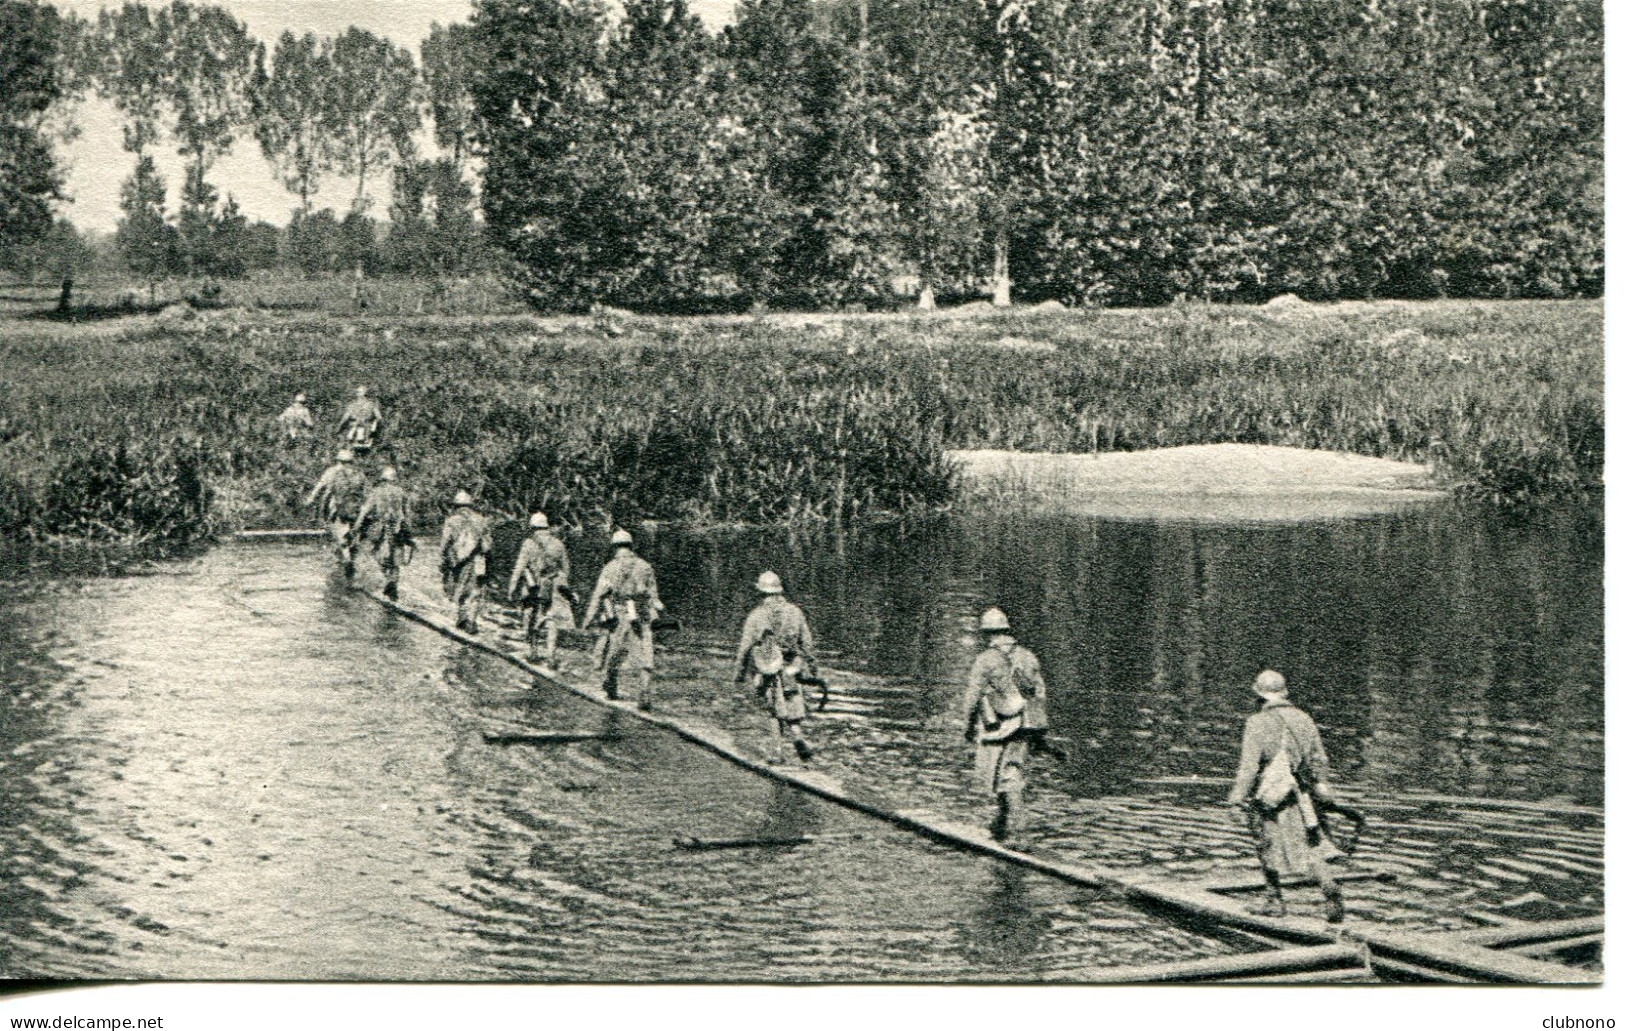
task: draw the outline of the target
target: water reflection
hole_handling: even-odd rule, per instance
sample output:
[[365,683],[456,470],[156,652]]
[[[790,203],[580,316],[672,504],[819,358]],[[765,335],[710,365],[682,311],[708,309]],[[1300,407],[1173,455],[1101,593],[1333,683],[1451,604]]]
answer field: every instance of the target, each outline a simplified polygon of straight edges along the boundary
[[1043,661],[1052,688],[1051,713],[1063,733],[1084,744],[1065,770],[1074,788],[1088,794],[1108,793],[1137,778],[1227,772],[1250,700],[1245,684],[1265,665],[1286,673],[1296,698],[1321,721],[1338,775],[1387,787],[1423,785],[1440,792],[1600,800],[1602,759],[1602,597],[1600,520],[1596,510],[1549,511],[1522,520],[1471,506],[1446,506],[1367,520],[1292,525],[1131,524],[1068,516],[953,518],[817,539],[773,533],[699,537],[664,532],[646,548],[685,621],[721,648],[753,600],[750,585],[761,567],[781,571],[790,594],[806,606],[819,639],[841,668],[897,679],[917,688],[893,709],[900,718],[922,718],[949,707],[976,647],[968,631],[982,606],[999,604]]

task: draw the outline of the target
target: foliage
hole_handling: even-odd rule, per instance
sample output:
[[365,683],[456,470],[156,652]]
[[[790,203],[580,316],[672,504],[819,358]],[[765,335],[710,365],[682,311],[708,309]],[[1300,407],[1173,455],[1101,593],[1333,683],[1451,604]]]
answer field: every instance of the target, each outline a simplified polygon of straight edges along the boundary
[[138,160],[134,173],[121,187],[121,208],[123,212],[116,234],[116,248],[125,265],[134,276],[149,282],[180,271],[179,234],[165,219],[164,210],[166,191],[152,158],[143,154]]
[[482,259],[483,233],[474,215],[474,193],[451,158],[432,161],[413,161],[396,166],[388,233],[384,246],[386,266],[393,272],[412,275],[461,276],[478,267]]
[[420,56],[428,109],[433,123],[435,144],[446,154],[454,169],[460,172],[470,152],[474,137],[474,102],[471,89],[472,79],[479,56],[473,45],[473,32],[467,24],[442,25],[433,22],[429,35],[420,46]]
[[352,26],[333,41],[327,72],[326,128],[336,149],[338,169],[357,180],[353,211],[363,211],[366,203],[366,183],[369,173],[388,166],[393,160],[410,158],[415,151],[411,136],[421,125],[419,106],[420,87],[411,53],[372,33]]
[[51,204],[60,197],[61,182],[49,141],[41,130],[40,119],[62,98],[65,89],[58,70],[61,21],[53,8],[26,0],[0,0],[0,83],[5,83],[0,92],[0,239],[13,246],[46,236],[53,223]]
[[299,196],[301,213],[311,213],[311,198],[318,193],[322,177],[333,169],[336,158],[330,124],[333,119],[328,92],[332,58],[332,40],[320,40],[311,32],[299,37],[285,31],[278,40],[267,72],[262,46],[256,63],[259,69],[254,94],[254,129],[263,153],[276,169],[285,188]]

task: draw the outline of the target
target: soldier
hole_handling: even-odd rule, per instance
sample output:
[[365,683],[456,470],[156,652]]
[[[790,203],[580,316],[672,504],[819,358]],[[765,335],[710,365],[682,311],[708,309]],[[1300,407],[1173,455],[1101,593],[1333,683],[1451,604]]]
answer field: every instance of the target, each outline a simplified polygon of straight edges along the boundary
[[1290,703],[1284,676],[1267,669],[1256,676],[1251,688],[1262,701],[1259,711],[1247,719],[1243,735],[1241,759],[1226,803],[1243,815],[1257,847],[1269,896],[1266,905],[1256,911],[1263,915],[1285,916],[1286,908],[1281,885],[1282,877],[1307,872],[1315,879],[1324,896],[1327,921],[1337,923],[1345,918],[1341,888],[1311,845],[1309,829],[1316,824],[1314,797],[1336,802],[1328,784],[1329,762],[1318,729],[1310,716]]
[[1024,771],[1034,740],[1041,745],[1047,725],[1047,690],[1036,655],[1015,643],[1005,612],[990,607],[979,621],[985,647],[972,664],[961,708],[966,741],[975,745],[975,777],[978,788],[994,795],[999,809],[990,829],[994,840],[1003,841],[1020,829],[1025,782]]
[[635,553],[631,533],[618,528],[611,538],[616,551],[601,573],[586,609],[590,622],[608,624],[610,631],[599,652],[599,668],[604,671],[603,689],[610,700],[619,699],[624,677],[630,677],[639,709],[652,709],[653,695],[652,679],[653,653],[652,622],[664,606],[659,597],[654,573],[650,564]]
[[384,467],[380,474],[381,481],[367,495],[358,514],[355,532],[356,538],[370,546],[385,580],[383,594],[392,601],[398,600],[398,588],[402,564],[408,563],[415,544],[410,529],[411,516],[409,500],[406,493],[398,484],[396,470],[392,467]]
[[758,696],[768,701],[776,727],[769,761],[777,764],[782,758],[783,740],[788,736],[803,763],[811,759],[814,752],[802,737],[801,724],[806,716],[805,694],[798,676],[816,677],[812,635],[803,610],[784,596],[782,581],[775,572],[763,571],[755,585],[763,599],[746,618],[738,651],[736,683],[743,683],[753,675]]
[[482,603],[487,561],[491,546],[488,519],[476,512],[474,499],[465,491],[459,491],[453,500],[454,510],[447,518],[442,533],[440,568],[445,595],[457,605],[457,627],[469,634],[477,634]]
[[544,513],[536,512],[529,519],[531,533],[523,542],[508,585],[509,598],[520,606],[523,615],[529,662],[538,661],[537,638],[545,626],[545,662],[550,666],[554,662],[560,625],[573,625],[573,615],[565,594],[570,576],[569,560],[564,544],[550,532],[548,520]]
[[382,412],[376,401],[368,396],[366,386],[357,386],[355,393],[355,398],[347,405],[340,420],[339,431],[353,451],[365,454],[374,447],[377,435],[382,428],[383,420]]
[[331,535],[336,556],[341,564],[347,580],[354,577],[355,541],[353,531],[367,488],[366,476],[353,465],[353,454],[348,448],[337,451],[335,463],[322,473],[306,500],[307,505],[316,506]]
[[314,431],[315,423],[312,413],[305,403],[306,395],[302,392],[296,394],[292,403],[278,416],[278,422],[288,443],[292,444],[311,437]]

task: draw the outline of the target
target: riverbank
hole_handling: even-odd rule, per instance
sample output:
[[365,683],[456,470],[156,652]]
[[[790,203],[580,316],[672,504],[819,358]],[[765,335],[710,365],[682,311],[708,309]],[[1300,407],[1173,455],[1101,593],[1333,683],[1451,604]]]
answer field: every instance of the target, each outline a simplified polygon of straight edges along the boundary
[[1257,444],[1213,444],[1145,451],[1086,454],[1056,454],[990,450],[949,451],[949,458],[959,466],[966,501],[992,506],[1019,505],[1040,510],[1110,518],[1266,522],[1359,517],[1399,511],[1413,505],[1447,499],[1455,486],[1427,466],[1332,451],[1316,451]]
[[[28,317],[0,322],[0,356],[9,374],[0,402],[0,529],[27,539],[71,538],[172,547],[243,526],[298,525],[308,519],[296,503],[329,458],[338,414],[355,384],[368,384],[384,405],[390,431],[383,451],[432,513],[457,489],[471,489],[493,510],[514,514],[538,507],[578,527],[657,520],[703,525],[843,520],[952,506],[964,497],[949,450],[1115,453],[1218,443],[1268,445],[1428,464],[1472,492],[1510,504],[1532,504],[1598,489],[1603,451],[1600,302],[1434,302],[1091,311],[974,309],[918,315],[793,315],[657,318],[618,313],[564,320],[522,315],[393,317],[186,309],[78,324]],[[299,390],[310,395],[321,443],[289,446],[278,439],[274,417]]]

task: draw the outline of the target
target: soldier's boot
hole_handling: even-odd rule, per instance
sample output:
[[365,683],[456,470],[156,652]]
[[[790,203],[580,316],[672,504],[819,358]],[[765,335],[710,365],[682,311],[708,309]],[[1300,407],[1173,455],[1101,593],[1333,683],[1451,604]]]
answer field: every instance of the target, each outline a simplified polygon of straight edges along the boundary
[[1278,873],[1265,869],[1264,874],[1266,885],[1266,901],[1260,905],[1248,907],[1248,911],[1256,915],[1271,917],[1286,917],[1287,911]]
[[993,839],[1000,842],[1007,840],[1011,832],[1012,812],[1011,796],[1007,793],[1002,792],[997,795],[998,810],[990,826],[990,833]]
[[799,758],[804,762],[810,762],[814,755],[814,751],[808,743],[798,734],[793,740],[794,747]]
[[619,700],[618,681],[618,674],[614,671],[608,671],[605,676],[602,687],[605,696],[610,700]]
[[556,658],[558,631],[556,627],[550,625],[546,631],[545,662],[548,666],[555,666]]
[[391,601],[398,601],[399,587],[397,581],[391,580],[384,584],[383,593],[386,598]]
[[652,711],[654,702],[654,692],[651,671],[644,670],[639,672],[636,678],[637,693],[637,705],[639,710],[647,712]]

